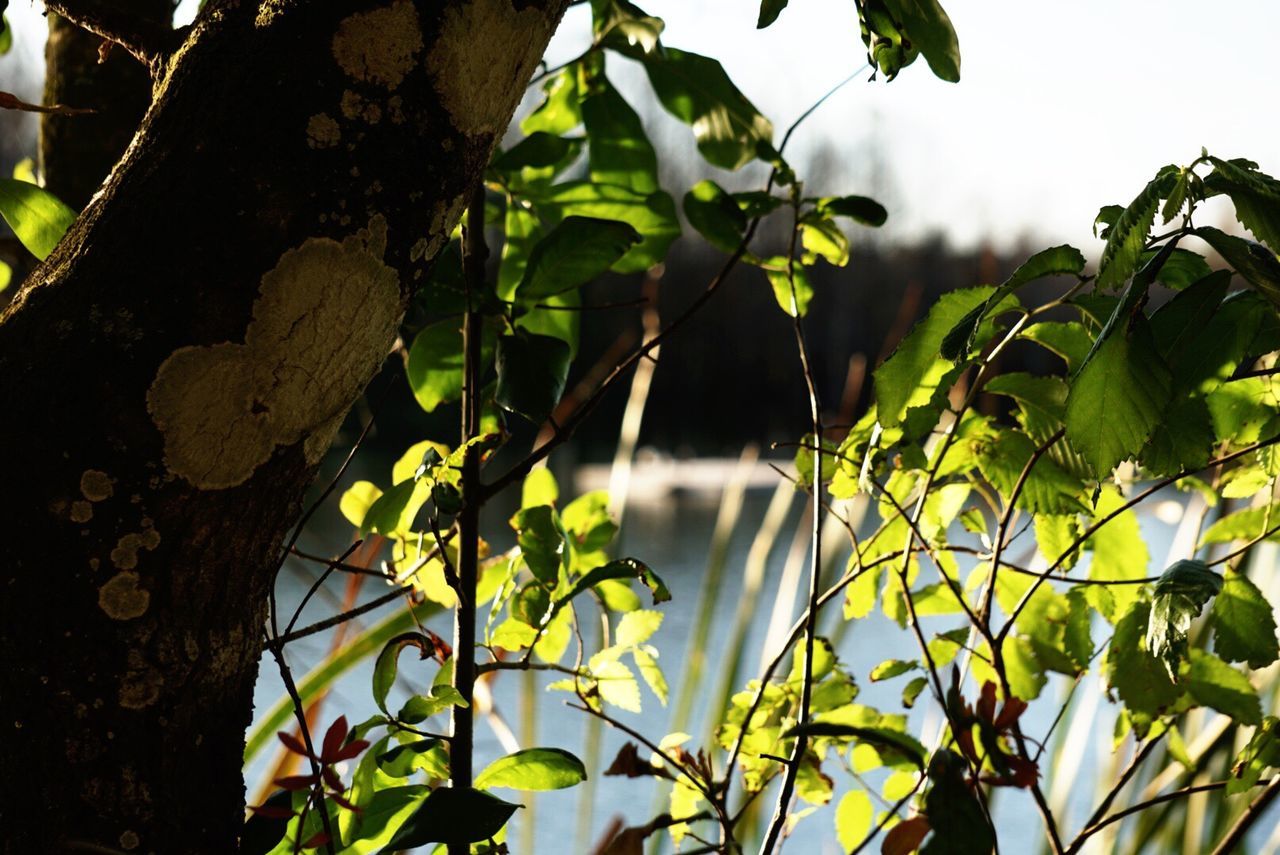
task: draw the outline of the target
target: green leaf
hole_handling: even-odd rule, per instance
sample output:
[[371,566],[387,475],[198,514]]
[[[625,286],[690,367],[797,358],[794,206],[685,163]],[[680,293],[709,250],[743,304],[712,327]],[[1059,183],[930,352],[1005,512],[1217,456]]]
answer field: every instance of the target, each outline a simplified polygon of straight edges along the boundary
[[462,330],[456,321],[442,321],[426,327],[416,335],[410,348],[406,371],[407,378],[416,400],[426,412],[432,412],[441,404],[456,400],[460,397],[463,384],[464,351]]
[[1239,273],[1275,305],[1280,305],[1280,261],[1273,252],[1262,245],[1228,234],[1209,226],[1195,228],[1194,234],[1202,239],[1221,255],[1234,270]]
[[699,150],[707,162],[734,171],[757,157],[758,145],[772,143],[773,127],[734,85],[718,61],[698,54],[667,48],[649,56],[644,64],[651,83],[660,101],[669,112],[693,128]]
[[[1150,556],[1136,513],[1131,508],[1120,512],[1089,538],[1087,545],[1092,552],[1092,559],[1089,571],[1089,578],[1099,581],[1134,580],[1146,577]],[[1111,586],[1091,585],[1086,592],[1092,603],[1111,621],[1138,597],[1140,589],[1135,585],[1121,585]],[[1123,496],[1112,487],[1101,491],[1096,504],[1094,522],[1116,513],[1125,502]],[[1094,599],[1100,591],[1109,593],[1110,608]]]
[[671,600],[671,595],[664,582],[644,563],[632,558],[623,558],[593,569],[579,579],[570,591],[555,604],[555,611],[559,611],[565,605],[581,593],[607,580],[636,578],[650,588],[654,605]]
[[887,428],[897,426],[901,421],[910,398],[933,366],[945,337],[973,308],[983,303],[996,290],[989,285],[953,291],[942,295],[924,320],[917,324],[892,353],[874,372],[880,424]]
[[[778,17],[788,4],[789,0],[761,0],[761,2],[757,24],[757,29],[764,29],[771,25]],[[852,847],[844,847],[847,849]]]
[[1224,160],[1214,157],[1209,157],[1216,170],[1204,179],[1206,187],[1212,190],[1227,193],[1235,206],[1237,218],[1257,239],[1266,243],[1274,250],[1280,249],[1280,182],[1268,175],[1257,170],[1257,165],[1248,161],[1238,160]]
[[868,727],[829,721],[812,721],[805,724],[792,727],[782,734],[783,738],[789,738],[803,733],[811,737],[847,738],[871,745],[883,753],[901,758],[921,769],[925,768],[926,753],[922,745],[908,734],[885,727]]
[[919,662],[912,660],[904,660],[888,659],[875,666],[870,673],[870,681],[875,682],[892,678],[919,668]]
[[375,500],[365,513],[360,529],[362,534],[377,533],[385,535],[404,534],[410,530],[419,511],[431,496],[431,486],[428,480],[417,481],[407,480],[393,486]]
[[601,73],[593,82],[591,94],[582,101],[581,110],[589,141],[589,168],[591,180],[598,183],[620,185],[644,195],[659,190],[657,156],[637,114]]
[[1248,743],[1236,758],[1232,766],[1232,774],[1227,786],[1227,794],[1234,795],[1244,792],[1257,784],[1264,770],[1269,767],[1280,767],[1280,720],[1273,716],[1267,716],[1256,730]]
[[902,700],[903,706],[909,709],[914,707],[915,702],[921,693],[927,686],[928,682],[928,678],[922,676],[911,679],[905,686],[902,691]]
[[376,659],[372,680],[372,692],[375,703],[384,714],[391,716],[385,704],[387,697],[397,678],[399,654],[406,647],[417,647],[422,659],[428,658],[434,650],[434,646],[429,638],[417,632],[408,632],[394,637],[386,643]]
[[520,805],[507,802],[474,788],[439,787],[433,790],[418,809],[400,829],[379,855],[387,855],[435,842],[462,845],[484,841],[497,835]]
[[851,851],[861,844],[869,832],[874,815],[874,810],[870,799],[862,789],[853,789],[846,793],[837,804],[834,821],[838,840],[843,851]]
[[847,237],[834,220],[815,211],[806,214],[800,219],[801,240],[805,253],[805,262],[810,263],[818,257],[822,257],[834,266],[843,267],[849,262],[849,242]]
[[642,272],[664,259],[669,245],[681,234],[674,201],[670,195],[662,191],[645,194],[621,186],[588,182],[565,182],[546,187],[528,188],[525,193],[541,215],[553,223],[574,215],[630,223],[642,237],[641,242],[630,249],[624,257],[612,266],[613,271],[620,273]]
[[1150,617],[1150,603],[1137,600],[1116,624],[1113,638],[1107,652],[1107,681],[1130,711],[1156,715],[1172,705],[1179,697],[1179,689],[1169,677],[1163,664],[1145,648],[1145,639]]
[[[1045,455],[1041,455],[1026,475],[1017,505],[1037,513],[1063,514],[1081,511],[1085,509],[1080,497],[1084,486],[1064,471]],[[1028,435],[1016,430],[1008,429],[999,432],[989,440],[977,442],[979,470],[1007,501],[1036,452],[1036,445]]]
[[729,253],[736,252],[742,242],[743,235],[747,227],[747,219],[734,199],[712,180],[703,180],[694,186],[684,197],[683,210],[691,226],[716,248]]
[[665,706],[668,700],[669,691],[666,679],[657,661],[657,650],[651,647],[643,646],[632,649],[632,655],[636,665],[642,677],[658,699]]
[[1083,457],[1098,478],[1105,478],[1120,461],[1139,453],[1159,420],[1170,396],[1171,376],[1157,349],[1145,319],[1137,317],[1129,330],[1110,335],[1080,370],[1072,384],[1068,397],[1065,421],[1068,441]]
[[615,645],[623,647],[630,647],[639,645],[647,641],[660,628],[664,616],[662,612],[651,610],[636,610],[623,615],[618,624],[615,633]]
[[1048,276],[1080,274],[1085,267],[1085,259],[1079,250],[1067,244],[1038,252],[1017,268],[1012,275],[979,306],[973,308],[964,317],[943,339],[941,351],[946,358],[954,360],[966,356],[973,348],[973,340],[984,317],[1008,295],[1018,288],[1035,280]]
[[1185,680],[1188,690],[1198,703],[1212,708],[1244,724],[1259,725],[1263,719],[1259,700],[1256,692],[1245,675],[1214,655],[1203,650],[1193,649],[1190,653],[1190,665],[1185,674]]
[[1228,568],[1222,590],[1214,604],[1211,612],[1215,638],[1214,651],[1225,660],[1233,662],[1245,661],[1252,670],[1266,667],[1280,658],[1280,648],[1277,644],[1274,611],[1262,593],[1248,577]]
[[454,706],[466,707],[469,705],[458,690],[448,684],[437,684],[432,686],[427,695],[414,695],[407,700],[395,717],[399,721],[412,725],[417,724]]
[[582,123],[578,82],[578,64],[572,64],[543,83],[544,102],[521,123],[521,130],[526,134],[542,132],[558,136],[568,132]]
[[518,751],[493,762],[476,777],[475,786],[479,789],[502,787],[527,791],[544,791],[570,788],[587,779],[587,773],[582,761],[568,751],[556,748],[531,748]]
[[520,330],[515,334],[501,337],[498,341],[496,362],[498,375],[498,382],[495,401],[504,409],[521,415],[535,423],[541,423],[552,413],[564,392],[571,358],[570,345],[556,337],[533,334]]
[[1094,655],[1094,647],[1091,634],[1092,610],[1087,601],[1084,592],[1077,587],[1066,594],[1068,609],[1067,619],[1064,630],[1063,643],[1064,651],[1079,671],[1087,670]]
[[540,505],[554,505],[559,496],[559,489],[554,475],[548,467],[541,466],[530,471],[523,482],[521,508],[528,508]]
[[1193,620],[1200,614],[1205,604],[1222,589],[1223,579],[1200,560],[1180,560],[1171,565],[1161,576],[1154,589],[1146,640],[1147,649],[1162,660],[1171,679],[1176,681],[1180,664],[1188,654],[1187,633]]
[[535,245],[529,256],[522,280],[516,290],[518,298],[533,299],[547,297],[577,288],[605,272],[641,240],[640,234],[629,223],[581,216],[568,216]]
[[891,8],[910,42],[923,54],[931,69],[938,78],[955,84],[960,78],[960,54],[957,35],[947,14],[937,0],[886,0],[886,4]]
[[851,195],[838,197],[822,197],[814,200],[816,210],[826,217],[845,217],[865,226],[880,227],[886,222],[888,214],[884,206],[869,197]]
[[792,317],[805,317],[814,292],[805,268],[798,260],[789,265],[786,256],[774,256],[764,260],[761,266],[771,286],[776,302],[782,310]]
[[526,168],[543,169],[557,166],[576,157],[581,148],[582,139],[570,139],[540,131],[529,134],[529,135],[511,148],[495,157],[492,164],[493,168],[504,173],[517,173]]
[[517,532],[517,540],[523,559],[535,577],[546,587],[554,587],[558,580],[561,569],[566,559],[566,545],[562,530],[552,507],[547,504],[519,510],[512,518],[511,523]]
[[634,675],[628,667],[618,660],[603,657],[597,653],[589,663],[590,672],[595,681],[600,698],[605,702],[624,710],[637,713],[641,712],[641,699],[639,687]]
[[573,542],[578,552],[587,553],[599,551],[607,547],[618,531],[618,526],[609,509],[610,500],[607,490],[598,490],[588,492],[576,498],[565,507],[561,514],[563,527],[574,536]]
[[12,267],[8,264],[4,262],[0,262],[0,293],[2,293],[10,286],[12,279]]
[[50,254],[77,216],[75,212],[52,194],[34,184],[14,179],[0,179],[0,215],[9,225],[20,242],[38,259],[43,261]]
[[1097,285],[1103,289],[1113,289],[1124,283],[1136,271],[1152,227],[1158,203],[1172,188],[1179,170],[1176,166],[1165,166],[1119,216],[1108,232],[1107,241],[1100,258]]
[[1074,372],[1084,361],[1092,346],[1092,339],[1083,325],[1077,322],[1069,321],[1065,322],[1045,321],[1026,327],[1018,336],[1037,342],[1063,359],[1069,372]]

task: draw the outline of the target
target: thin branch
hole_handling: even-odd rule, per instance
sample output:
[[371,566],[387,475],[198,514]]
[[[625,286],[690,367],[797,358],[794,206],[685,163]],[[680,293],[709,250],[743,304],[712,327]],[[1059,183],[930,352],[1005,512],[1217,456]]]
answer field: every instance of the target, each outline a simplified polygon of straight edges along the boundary
[[175,30],[167,24],[139,15],[123,11],[116,5],[95,0],[46,0],[47,10],[54,12],[87,31],[121,47],[151,69],[174,52],[184,36],[184,30]]
[[396,589],[348,611],[309,625],[290,633],[279,637],[279,642],[282,646],[303,638],[325,631],[397,600],[412,593],[413,589],[409,587]]
[[1243,840],[1247,832],[1262,815],[1280,793],[1280,775],[1271,780],[1263,791],[1246,809],[1219,844],[1214,849],[1212,855],[1229,855]]
[[5,109],[54,115],[67,116],[94,114],[96,110],[89,108],[76,108],[60,104],[50,105],[44,105],[29,103],[8,92],[0,91],[0,109]]
[[[1104,828],[1129,816],[1143,811],[1155,805],[1189,796],[1197,793],[1223,789],[1228,785],[1229,781],[1219,781],[1206,784],[1190,786],[1161,795],[1128,807],[1083,830],[1073,843],[1067,854],[1072,855],[1080,851],[1084,841]],[[1255,801],[1237,823],[1237,827],[1247,818],[1253,808],[1265,799],[1269,802],[1280,790],[1280,776],[1267,782],[1267,789]],[[1232,849],[1222,848],[1224,844],[1236,845],[1240,840],[1232,836],[1237,828],[1233,828],[1214,851],[1212,855],[1227,855]]]

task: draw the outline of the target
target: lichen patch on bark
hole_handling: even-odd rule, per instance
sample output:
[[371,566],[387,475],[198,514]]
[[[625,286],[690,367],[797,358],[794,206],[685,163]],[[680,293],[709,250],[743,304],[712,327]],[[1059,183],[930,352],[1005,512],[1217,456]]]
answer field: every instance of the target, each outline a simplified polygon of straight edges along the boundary
[[122,570],[130,570],[136,567],[138,563],[138,553],[141,549],[154,550],[159,544],[161,540],[160,534],[149,525],[145,525],[142,532],[125,534],[119,538],[116,546],[109,555],[114,566]]
[[91,502],[83,500],[76,500],[71,503],[70,517],[73,522],[81,523],[90,521],[93,515],[93,511]]
[[150,598],[149,592],[137,586],[140,578],[137,573],[128,571],[118,573],[99,588],[98,602],[102,611],[114,620],[124,621],[131,620],[145,614],[149,606]]
[[90,469],[82,473],[80,481],[80,489],[83,496],[90,502],[104,501],[113,495],[113,485],[112,480],[108,474],[100,470]]
[[[327,238],[313,238],[286,252],[263,278],[243,344],[229,343],[179,348],[162,363],[148,392],[148,410],[164,438],[165,462],[170,472],[203,489],[222,489],[243,483],[280,447],[288,447],[332,429],[388,353],[401,315],[398,275],[382,261],[386,243],[386,220],[377,215],[368,227],[340,242]],[[313,463],[323,451],[316,438],[305,451]]]
[[422,50],[423,40],[417,13],[411,0],[397,0],[388,6],[351,15],[341,22],[333,38],[332,52],[340,67],[350,76],[358,80],[378,84],[390,90],[396,88],[415,65],[417,54]]
[[468,134],[496,134],[506,126],[540,55],[530,47],[544,45],[551,31],[551,23],[542,9],[530,6],[517,11],[511,0],[474,0],[451,6],[445,10],[440,34],[426,61],[436,90],[458,130]]
[[329,148],[337,145],[341,137],[339,125],[333,118],[323,112],[310,117],[307,126],[307,141],[309,146],[313,148]]

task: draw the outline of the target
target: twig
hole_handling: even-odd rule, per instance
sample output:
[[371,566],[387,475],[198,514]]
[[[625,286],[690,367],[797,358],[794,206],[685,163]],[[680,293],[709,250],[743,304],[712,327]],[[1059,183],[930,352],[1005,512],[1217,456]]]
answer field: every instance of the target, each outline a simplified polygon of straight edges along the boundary
[[1248,831],[1280,793],[1280,775],[1271,780],[1263,791],[1246,809],[1219,844],[1214,849],[1212,855],[1229,855],[1243,840]]
[[8,92],[0,91],[0,109],[6,109],[55,115],[68,116],[91,114],[97,111],[91,108],[76,108],[60,104],[44,105],[29,103]]

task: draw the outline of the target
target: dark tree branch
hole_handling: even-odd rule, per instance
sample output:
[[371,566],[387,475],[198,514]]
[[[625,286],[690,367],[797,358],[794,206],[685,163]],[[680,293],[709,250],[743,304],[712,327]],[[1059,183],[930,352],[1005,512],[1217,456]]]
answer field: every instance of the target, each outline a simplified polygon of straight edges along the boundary
[[174,52],[185,34],[185,30],[175,30],[165,24],[134,14],[123,12],[113,5],[95,0],[46,0],[47,10],[58,14],[85,30],[123,48],[132,56],[155,72],[159,64]]

